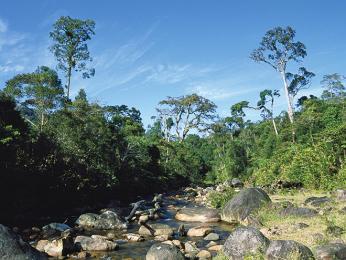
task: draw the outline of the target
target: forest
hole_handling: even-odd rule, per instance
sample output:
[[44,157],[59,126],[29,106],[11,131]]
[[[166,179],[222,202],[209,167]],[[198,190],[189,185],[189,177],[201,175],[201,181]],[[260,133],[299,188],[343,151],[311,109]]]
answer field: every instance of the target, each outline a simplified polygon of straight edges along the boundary
[[[249,56],[249,62],[257,62],[271,67],[273,77],[278,76],[282,79],[282,86],[273,86],[258,93],[258,102],[253,104],[245,100],[235,104],[230,104],[228,117],[221,117],[216,112],[217,107],[211,100],[195,94],[167,98],[158,102],[150,127],[143,126],[140,110],[123,104],[103,105],[90,101],[84,90],[80,89],[76,96],[71,97],[71,77],[82,77],[86,80],[98,72],[89,67],[92,56],[88,48],[88,41],[97,41],[94,21],[76,19],[64,15],[56,21],[47,37],[51,39],[50,53],[56,58],[58,66],[54,69],[38,63],[35,71],[16,75],[8,80],[0,91],[0,201],[2,206],[1,223],[5,224],[32,219],[38,214],[52,215],[83,205],[89,205],[113,199],[131,202],[139,195],[148,195],[187,186],[204,186],[217,184],[233,178],[238,178],[250,186],[271,187],[281,184],[296,185],[309,189],[329,191],[338,188],[346,188],[346,94],[345,77],[338,72],[330,71],[319,84],[323,91],[321,96],[308,95],[300,96],[301,91],[309,88],[315,74],[303,66],[308,51],[304,44],[296,39],[294,29],[290,27],[274,27],[266,32],[260,42],[253,44],[254,50]],[[276,111],[277,99],[283,94],[287,102],[286,111]],[[248,111],[256,111],[262,120],[250,121],[247,116]],[[290,71],[291,66],[299,69]]]

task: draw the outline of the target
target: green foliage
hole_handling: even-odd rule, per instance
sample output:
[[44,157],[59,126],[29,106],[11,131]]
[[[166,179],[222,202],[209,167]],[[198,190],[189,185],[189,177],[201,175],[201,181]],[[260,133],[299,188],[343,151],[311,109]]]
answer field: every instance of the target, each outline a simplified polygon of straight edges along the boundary
[[235,194],[235,192],[233,188],[226,188],[224,191],[220,192],[214,191],[209,193],[207,198],[210,205],[214,208],[223,208],[226,203],[231,199],[232,199]]

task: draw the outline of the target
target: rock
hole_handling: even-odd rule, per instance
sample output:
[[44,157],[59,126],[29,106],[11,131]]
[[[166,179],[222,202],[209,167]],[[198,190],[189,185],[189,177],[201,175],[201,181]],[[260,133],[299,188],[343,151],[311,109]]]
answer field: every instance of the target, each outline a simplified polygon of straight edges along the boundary
[[155,195],[152,201],[153,203],[160,202],[158,203],[162,202],[162,194],[157,194],[159,195]]
[[221,245],[215,245],[208,247],[208,250],[213,251],[219,251],[223,249],[223,246]]
[[212,256],[210,252],[206,250],[202,250],[196,255],[198,258],[199,259],[211,259]]
[[289,216],[306,217],[312,217],[318,215],[318,213],[316,210],[308,208],[300,207],[288,207],[286,208],[285,208],[280,211],[280,215],[285,216]]
[[341,189],[337,189],[339,190],[336,190],[335,194],[337,199],[342,201],[345,200],[346,200],[346,190]]
[[219,212],[215,209],[210,209],[202,207],[196,207],[194,208],[184,208],[178,211],[176,215],[175,216],[176,219],[182,221],[198,222],[207,223],[212,222],[216,222],[220,221],[220,217]]
[[334,236],[340,236],[344,231],[344,229],[338,226],[332,225],[331,226],[327,226],[326,231],[327,234]]
[[217,244],[215,241],[211,241],[204,247],[208,248],[212,246],[218,245]]
[[311,238],[313,239],[311,240],[315,242],[313,243],[320,244],[321,244],[321,240],[322,242],[325,238],[323,234],[319,233],[315,233],[313,234],[312,234]]
[[45,238],[49,238],[55,236],[60,236],[62,232],[72,229],[68,225],[60,223],[49,223],[51,224],[42,227],[42,237]]
[[[239,227],[234,230],[229,236],[224,244],[223,249],[224,254],[234,260],[243,259],[247,255],[259,253],[264,253],[268,247],[270,242],[260,231],[254,228],[250,227]],[[211,248],[208,249],[211,250]]]
[[158,243],[151,246],[146,255],[146,260],[185,260],[184,256],[176,246],[166,244],[162,243]]
[[291,259],[298,260],[309,260],[314,259],[311,250],[305,246],[295,241],[289,240],[273,240],[275,241],[271,241],[269,246],[267,250],[266,251],[266,259],[271,260]]
[[269,197],[262,189],[256,188],[249,188],[241,191],[236,195],[227,203],[222,211],[221,216],[221,220],[232,223],[237,222],[241,222],[245,220],[250,214],[256,211],[261,208],[265,204],[271,202]]
[[[169,225],[163,224],[151,224],[147,226],[149,227],[143,226],[142,225],[139,229],[138,233],[141,235],[145,236],[149,236],[153,235],[156,236],[165,235],[172,236],[174,232],[173,227],[172,229]],[[154,234],[152,234],[151,230],[148,228],[150,228],[153,230]]]
[[208,235],[204,237],[204,240],[211,241],[216,241],[220,239],[220,236],[216,233],[209,233]]
[[210,227],[206,226],[196,226],[198,227],[194,227],[188,230],[187,235],[187,236],[192,237],[202,237],[212,232],[213,231]]
[[90,213],[83,214],[76,220],[76,224],[84,228],[91,229],[105,230],[116,229],[125,229],[127,228],[127,224],[123,221],[121,219],[115,212],[108,210],[105,211],[99,215],[98,214]]
[[118,245],[114,242],[95,236],[91,237],[83,236],[77,236],[74,242],[77,248],[87,251],[110,251],[114,250],[118,248]]
[[310,197],[305,200],[304,204],[309,205],[316,207],[318,207],[326,203],[329,203],[333,201],[329,198],[325,196],[323,197]]
[[232,178],[234,179],[229,180],[224,183],[225,186],[228,186],[234,188],[241,188],[245,185],[243,183],[240,179],[236,178]]
[[90,253],[83,251],[81,253],[80,251],[77,255],[77,258],[80,259],[84,259],[88,257],[90,257]]
[[197,254],[199,251],[195,244],[193,242],[189,241],[188,241],[184,244],[185,252],[188,253]]
[[334,244],[329,244],[316,247],[315,251],[316,259],[319,260],[328,260],[332,259],[335,260],[339,260],[346,259],[346,245],[341,243],[332,243]]
[[20,236],[15,233],[10,229],[0,224],[0,259],[5,260],[42,260],[48,258],[43,254],[29,245],[29,244],[23,241]]
[[127,233],[129,234],[125,234],[124,236],[126,239],[127,240],[131,242],[140,242],[144,241],[144,237],[140,235],[132,233]]
[[172,238],[171,237],[170,235],[157,235],[159,236],[155,236],[154,239],[156,241],[162,241],[160,242],[166,241]]
[[294,228],[294,229],[298,230],[303,229],[309,227],[309,225],[305,223],[298,223],[293,226]]
[[46,240],[39,240],[36,246],[36,249],[42,252],[44,252],[50,256],[55,257],[65,256],[70,253],[74,251],[74,243],[71,237],[66,237],[68,238],[63,238],[51,240],[52,241]]

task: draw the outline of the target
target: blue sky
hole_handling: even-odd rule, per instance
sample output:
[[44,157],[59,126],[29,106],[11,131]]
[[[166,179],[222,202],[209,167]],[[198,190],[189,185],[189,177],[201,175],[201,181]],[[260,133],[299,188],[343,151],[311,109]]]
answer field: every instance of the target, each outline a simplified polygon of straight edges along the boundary
[[[89,45],[96,73],[95,78],[83,80],[80,76],[75,74],[72,83],[72,94],[77,93],[80,88],[84,88],[91,100],[106,104],[124,104],[135,107],[141,110],[145,127],[151,122],[150,117],[156,114],[155,109],[159,101],[166,97],[197,93],[214,101],[218,106],[218,111],[221,116],[227,115],[232,104],[242,100],[257,101],[259,92],[266,88],[282,90],[282,84],[277,74],[268,65],[255,63],[248,57],[267,30],[277,26],[291,25],[297,32],[296,39],[302,41],[307,47],[308,55],[302,64],[316,74],[310,89],[301,94],[317,94],[321,92],[320,82],[323,75],[335,72],[346,75],[346,1],[339,0],[291,1],[266,0],[260,1],[251,0],[237,1],[176,0],[166,1],[158,0],[94,1],[49,0],[22,1],[2,1],[0,11],[0,87],[4,86],[5,81],[17,73],[30,72],[40,65],[47,65],[54,68],[56,64],[54,58],[48,49],[50,45],[49,32],[54,21],[63,14],[82,19],[90,18],[96,21],[96,34]],[[284,99],[280,99],[276,107],[277,113],[286,108]],[[256,112],[249,112],[250,118],[256,119]]]

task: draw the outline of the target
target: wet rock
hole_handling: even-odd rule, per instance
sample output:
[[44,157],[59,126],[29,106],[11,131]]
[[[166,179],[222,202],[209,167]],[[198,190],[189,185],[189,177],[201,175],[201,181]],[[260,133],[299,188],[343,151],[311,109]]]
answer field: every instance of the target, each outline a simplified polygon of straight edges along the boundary
[[275,241],[271,241],[269,246],[267,250],[266,251],[266,259],[271,260],[291,259],[308,260],[314,259],[311,250],[305,246],[295,241],[289,240],[273,240]]
[[337,189],[339,190],[336,190],[335,194],[337,199],[342,201],[346,200],[346,190],[341,189]]
[[88,251],[110,251],[114,250],[118,248],[118,245],[114,242],[98,237],[92,236],[94,237],[82,236],[77,236],[74,242],[76,247],[83,250]]
[[[246,255],[260,253],[264,253],[268,247],[270,242],[260,231],[254,228],[250,227],[239,227],[233,231],[227,239],[223,247],[224,254],[232,259],[238,260],[239,259],[243,259]],[[211,248],[208,249],[211,250]]]
[[324,245],[316,247],[315,251],[316,259],[319,260],[328,260],[332,259],[335,260],[339,260],[346,259],[346,245],[341,243],[332,243],[330,244]]
[[149,225],[140,227],[138,233],[141,235],[145,236],[149,236],[154,235],[154,236],[165,235],[172,236],[175,230],[168,225],[164,224],[151,224]]
[[42,252],[44,252],[50,256],[55,257],[65,256],[70,253],[74,251],[74,243],[72,238],[70,237],[66,237],[68,238],[63,238],[51,240],[39,240],[36,246],[36,249]]
[[201,237],[205,236],[213,231],[210,227],[204,226],[196,226],[198,227],[194,227],[188,230],[187,235],[187,236],[192,237]]
[[126,239],[127,240],[131,242],[140,242],[144,241],[144,237],[140,235],[132,233],[127,233],[129,234],[125,234],[124,236]]
[[149,216],[147,215],[143,215],[139,217],[138,224],[141,225],[146,224],[149,220]]
[[289,216],[306,217],[312,217],[318,215],[318,213],[316,210],[308,208],[300,207],[288,207],[280,211],[280,215],[285,216]]
[[202,250],[196,255],[198,258],[199,259],[211,259],[212,256],[210,252],[206,250]]
[[314,207],[318,207],[326,203],[328,203],[332,202],[332,199],[329,198],[325,196],[323,197],[310,197],[306,199],[304,203],[307,205],[310,205]]
[[47,238],[59,235],[63,232],[72,228],[67,225],[62,223],[49,223],[51,224],[42,227],[42,236],[45,238]]
[[77,255],[77,259],[84,259],[90,256],[90,253],[83,251],[81,253],[80,251]]
[[220,236],[216,233],[209,233],[208,235],[204,237],[204,240],[211,241],[216,241],[220,239]]
[[127,229],[127,225],[115,212],[108,210],[106,211],[105,211],[99,215],[98,214],[90,213],[83,214],[76,220],[76,224],[82,227],[89,229],[107,230],[114,229]]
[[185,260],[184,256],[176,246],[166,244],[162,243],[158,243],[151,246],[146,255],[146,260]]
[[245,220],[250,214],[256,211],[266,204],[272,201],[269,197],[262,189],[256,188],[249,188],[243,190],[233,197],[225,206],[221,213],[221,220],[232,223],[237,222],[241,222]]
[[196,222],[204,222],[202,223],[216,222],[220,221],[220,216],[217,210],[216,209],[212,209],[201,207],[196,207],[192,208],[184,208],[178,211],[175,217],[176,219],[181,221]]
[[5,260],[14,260],[12,259],[19,260],[42,260],[48,258],[43,254],[29,245],[29,244],[23,241],[20,236],[15,233],[10,229],[0,224],[0,259]]

